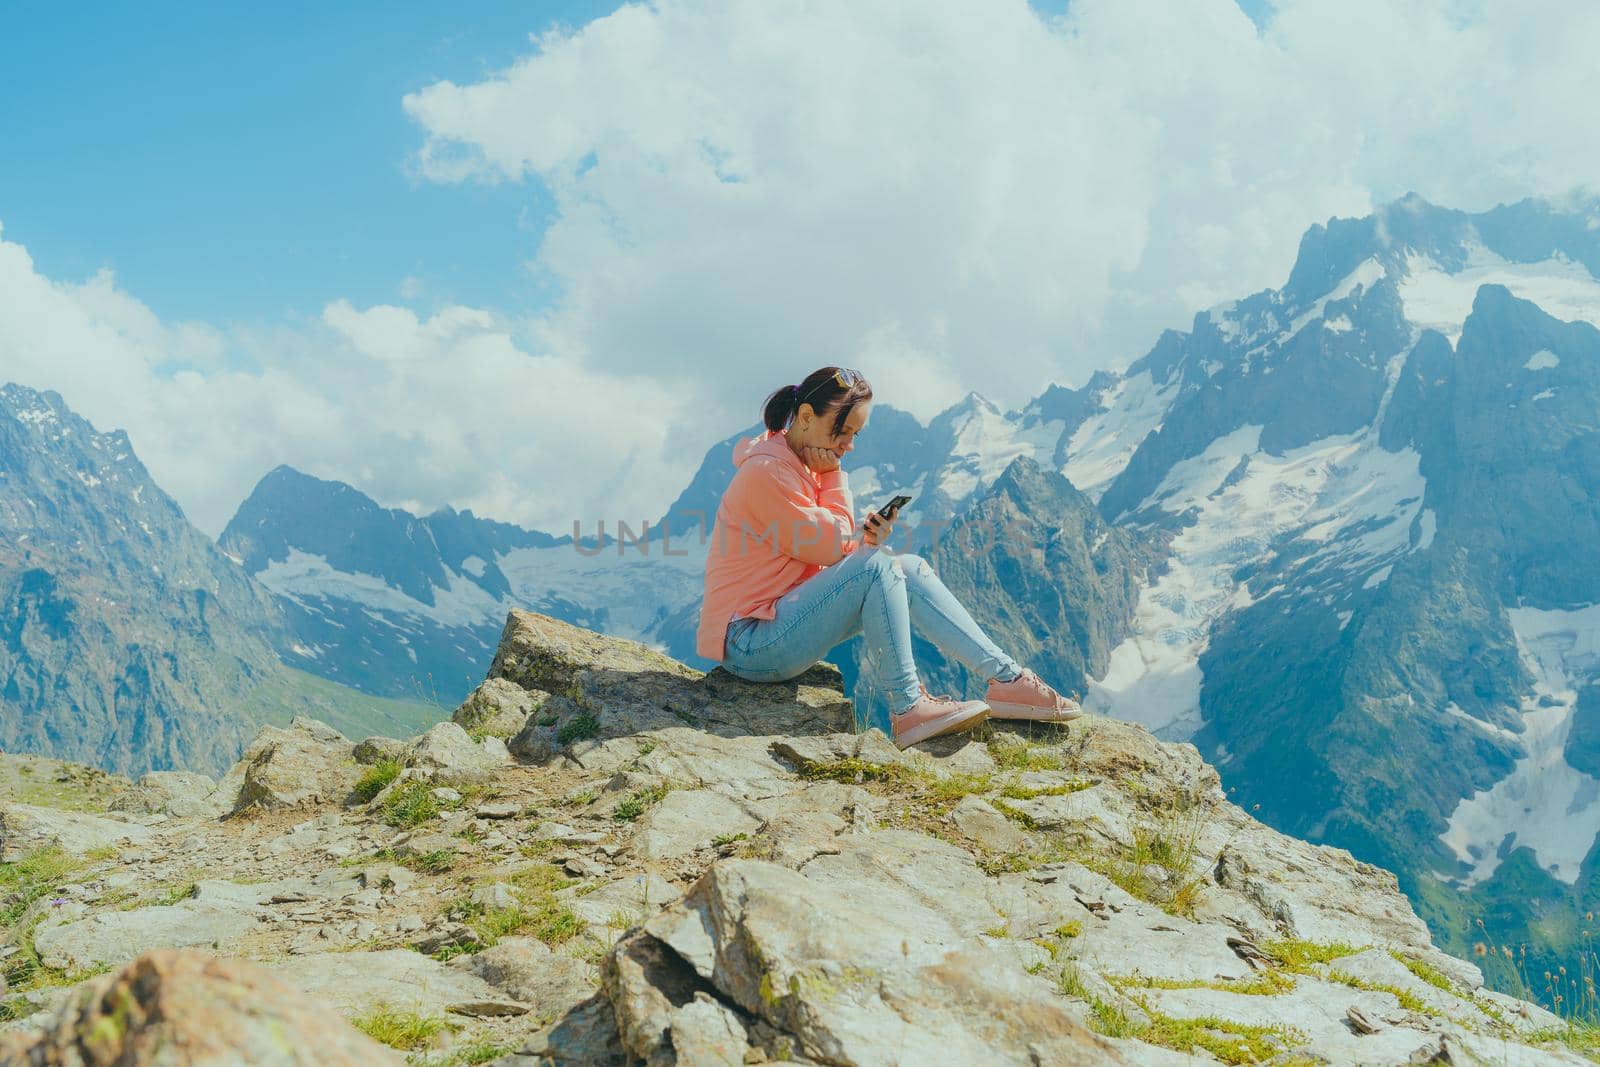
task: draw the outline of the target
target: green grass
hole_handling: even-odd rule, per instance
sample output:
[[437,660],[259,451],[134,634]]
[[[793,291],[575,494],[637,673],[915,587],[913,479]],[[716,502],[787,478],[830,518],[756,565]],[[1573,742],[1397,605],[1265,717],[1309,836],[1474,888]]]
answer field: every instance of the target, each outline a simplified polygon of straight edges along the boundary
[[590,710],[585,708],[562,724],[557,734],[557,740],[562,745],[568,745],[574,742],[598,736],[600,732],[600,724],[597,716]]
[[409,853],[400,860],[406,867],[420,873],[433,874],[441,874],[452,870],[456,863],[456,854],[447,848],[423,853]]
[[1065,770],[1065,762],[1061,754],[1045,746],[1039,746],[1015,735],[1002,733],[990,738],[987,743],[990,755],[995,761],[998,767],[1004,770]]
[[412,781],[392,792],[386,800],[383,807],[385,822],[392,826],[404,828],[416,827],[435,818],[444,810],[460,807],[462,803],[442,804],[434,794],[434,786],[424,781]]
[[408,1051],[430,1047],[439,1035],[452,1028],[443,1017],[424,1015],[414,1012],[397,1009],[388,1005],[379,1005],[363,1015],[351,1020],[353,1026],[378,1042],[393,1048]]
[[402,767],[398,760],[391,759],[380,759],[365,771],[354,787],[353,794],[357,801],[363,803],[370,802],[401,774]]
[[274,714],[269,711],[268,718],[278,725],[285,725],[293,715],[305,715],[327,723],[349,738],[356,739],[372,736],[409,737],[421,733],[448,715],[449,709],[440,701],[408,700],[373,696],[293,668],[286,668],[282,677],[266,680],[251,695],[258,707],[280,709]]
[[[510,907],[491,909],[468,898],[460,898],[449,908],[449,914],[472,928],[476,944],[464,951],[477,951],[494,945],[502,938],[515,935],[530,935],[553,947],[570,940],[583,932],[587,925],[553,893],[573,883],[560,870],[548,863],[532,863],[512,873],[506,880],[517,893],[518,903]],[[458,954],[464,950],[457,948],[449,954]]]
[[671,789],[670,785],[664,784],[636,791],[623,800],[612,813],[612,819],[619,821],[633,821],[663,799]]

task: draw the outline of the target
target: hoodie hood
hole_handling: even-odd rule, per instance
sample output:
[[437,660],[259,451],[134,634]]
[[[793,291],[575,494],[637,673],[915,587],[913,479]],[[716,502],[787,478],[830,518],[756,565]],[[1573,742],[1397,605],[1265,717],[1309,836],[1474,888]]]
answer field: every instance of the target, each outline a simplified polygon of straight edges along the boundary
[[733,461],[736,468],[741,466],[748,460],[757,456],[769,456],[781,462],[787,463],[804,472],[814,480],[815,476],[789,447],[783,434],[769,430],[757,437],[743,439],[733,447]]

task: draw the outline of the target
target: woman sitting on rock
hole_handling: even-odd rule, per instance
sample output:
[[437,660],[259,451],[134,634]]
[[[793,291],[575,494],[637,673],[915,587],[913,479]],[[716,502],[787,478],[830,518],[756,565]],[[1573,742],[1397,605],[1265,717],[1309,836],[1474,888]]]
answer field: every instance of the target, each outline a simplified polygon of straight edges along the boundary
[[[783,681],[798,676],[838,644],[863,633],[869,659],[883,664],[894,740],[902,748],[938,735],[968,729],[989,717],[1059,722],[1079,716],[1079,708],[1000,650],[919,556],[883,550],[895,523],[873,512],[858,537],[846,476],[840,465],[870,415],[871,387],[859,373],[843,368],[825,367],[767,397],[764,410],[765,433],[734,447],[736,472],[719,505],[705,569],[705,588],[697,636],[697,652],[749,682]],[[912,653],[912,623],[930,642],[989,683],[985,701],[963,701],[930,694],[918,679]]]

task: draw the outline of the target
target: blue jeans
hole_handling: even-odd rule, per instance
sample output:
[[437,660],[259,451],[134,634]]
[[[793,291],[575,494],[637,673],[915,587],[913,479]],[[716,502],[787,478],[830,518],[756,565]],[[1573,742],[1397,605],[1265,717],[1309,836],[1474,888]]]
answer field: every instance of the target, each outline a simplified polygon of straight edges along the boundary
[[[886,693],[890,712],[897,715],[920,699],[920,688],[912,653],[911,630],[913,622],[924,637],[979,678],[1013,677],[1021,668],[992,642],[920,556],[865,546],[807,580],[777,601],[773,620],[742,618],[728,624],[722,667],[733,675],[752,682],[779,682],[801,674],[839,644],[861,633],[865,642],[864,669]],[[870,722],[891,734],[888,721]]]

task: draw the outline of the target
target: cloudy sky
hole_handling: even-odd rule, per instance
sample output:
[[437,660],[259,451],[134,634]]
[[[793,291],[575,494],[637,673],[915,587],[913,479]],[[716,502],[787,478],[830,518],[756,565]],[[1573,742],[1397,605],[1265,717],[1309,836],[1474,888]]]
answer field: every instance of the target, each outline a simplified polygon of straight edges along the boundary
[[154,476],[213,535],[262,474],[279,463],[351,483],[387,504],[425,511],[444,504],[563,533],[576,518],[659,515],[716,440],[755,420],[761,396],[826,362],[861,367],[883,400],[928,418],[972,389],[1007,407],[1141,356],[1164,327],[1185,327],[1196,311],[1283,281],[1305,228],[1412,192],[1463,209],[1581,189],[1600,173],[1600,139],[1591,136],[1600,4],[1567,2],[1115,0],[754,3],[664,0],[647,5],[559,3],[289,5],[266,18],[237,5],[108,5],[93,19],[34,5],[0,14],[0,380],[53,389],[103,429],[125,426]]

